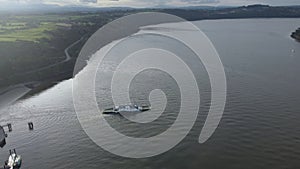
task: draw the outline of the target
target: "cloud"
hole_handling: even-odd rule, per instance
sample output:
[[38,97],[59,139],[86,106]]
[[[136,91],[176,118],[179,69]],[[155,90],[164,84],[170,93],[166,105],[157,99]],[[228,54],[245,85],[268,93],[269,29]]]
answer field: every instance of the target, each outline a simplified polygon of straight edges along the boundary
[[97,0],[79,0],[80,2],[85,3],[97,3],[99,1]]
[[221,1],[217,0],[181,0],[179,1],[185,2],[191,4],[207,4],[214,3],[218,3]]

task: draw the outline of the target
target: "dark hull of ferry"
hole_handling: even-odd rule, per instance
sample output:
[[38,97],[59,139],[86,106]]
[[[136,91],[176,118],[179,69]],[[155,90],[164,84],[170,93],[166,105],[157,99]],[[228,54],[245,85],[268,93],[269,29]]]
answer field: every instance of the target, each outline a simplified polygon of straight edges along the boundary
[[[116,115],[121,113],[121,111],[116,110],[112,108],[108,109],[107,109],[103,111],[103,114],[108,115]],[[151,110],[150,109],[150,107],[148,106],[144,106],[142,107],[140,108],[142,109],[138,109],[140,110],[136,112],[143,112]]]

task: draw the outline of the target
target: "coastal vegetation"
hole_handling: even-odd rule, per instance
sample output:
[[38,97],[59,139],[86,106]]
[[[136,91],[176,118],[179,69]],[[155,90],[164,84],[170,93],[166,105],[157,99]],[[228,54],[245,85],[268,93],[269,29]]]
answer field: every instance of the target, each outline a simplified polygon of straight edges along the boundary
[[[105,13],[85,13],[77,12],[75,13],[55,14],[20,14],[5,16],[0,14],[0,87],[19,83],[35,81],[47,81],[51,79],[54,81],[62,80],[71,77],[73,73],[73,67],[77,56],[88,37],[94,33],[99,28],[105,24],[111,19],[120,17],[117,11],[115,14]],[[67,49],[71,59],[67,59],[65,51]],[[79,40],[82,40],[73,45],[73,43]]]
[[6,42],[25,41],[29,41],[38,43],[40,39],[45,39],[49,40],[50,38],[50,34],[46,32],[50,32],[56,29],[57,26],[53,23],[49,22],[42,22],[35,26],[27,26],[27,23],[22,23],[22,25],[18,25],[18,23],[12,23],[7,25],[7,23],[5,26],[1,25],[0,28],[2,32],[0,35],[0,42]]

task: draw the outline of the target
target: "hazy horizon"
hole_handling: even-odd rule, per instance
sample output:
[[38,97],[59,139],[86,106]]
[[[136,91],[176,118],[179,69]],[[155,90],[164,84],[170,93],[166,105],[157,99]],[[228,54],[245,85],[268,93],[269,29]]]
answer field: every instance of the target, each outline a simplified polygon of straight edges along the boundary
[[67,6],[90,7],[129,7],[140,8],[163,7],[176,7],[197,6],[240,6],[257,4],[261,4],[273,6],[291,6],[300,5],[300,0],[288,0],[284,1],[276,0],[155,0],[151,1],[143,0],[88,0],[0,0],[1,6],[0,8],[5,9],[9,9],[21,7],[27,7],[39,5],[52,5]]

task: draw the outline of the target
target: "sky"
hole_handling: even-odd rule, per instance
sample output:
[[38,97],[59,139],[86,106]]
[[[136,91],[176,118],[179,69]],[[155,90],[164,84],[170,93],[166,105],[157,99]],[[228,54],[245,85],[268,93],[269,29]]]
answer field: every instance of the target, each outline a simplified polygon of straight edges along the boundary
[[54,4],[63,6],[68,5],[96,6],[101,7],[115,7],[120,6],[135,7],[146,7],[167,6],[179,6],[177,7],[184,6],[208,6],[206,5],[213,6],[237,6],[255,4],[265,4],[277,6],[280,5],[300,5],[300,0],[0,0],[0,3],[2,7],[6,6],[19,5],[44,4]]

